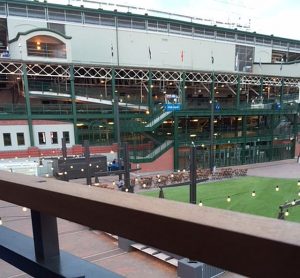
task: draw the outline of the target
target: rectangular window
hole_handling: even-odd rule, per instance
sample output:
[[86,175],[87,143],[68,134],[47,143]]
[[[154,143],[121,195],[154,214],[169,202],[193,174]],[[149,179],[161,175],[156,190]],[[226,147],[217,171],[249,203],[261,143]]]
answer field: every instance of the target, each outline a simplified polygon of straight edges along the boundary
[[240,45],[236,45],[235,58],[235,70],[241,72],[252,72],[253,61],[254,57],[254,48],[252,47]]
[[38,132],[38,137],[40,146],[41,145],[46,144],[46,136],[45,132]]
[[3,133],[3,136],[4,146],[11,146],[12,145],[11,142],[11,134],[9,133]]
[[17,133],[17,143],[19,146],[24,145],[25,145],[25,142],[24,133]]
[[69,132],[68,131],[64,131],[63,134],[63,138],[65,138],[66,142],[66,143],[70,143],[70,139]]
[[52,132],[50,133],[51,139],[51,144],[58,144],[58,137],[57,132]]

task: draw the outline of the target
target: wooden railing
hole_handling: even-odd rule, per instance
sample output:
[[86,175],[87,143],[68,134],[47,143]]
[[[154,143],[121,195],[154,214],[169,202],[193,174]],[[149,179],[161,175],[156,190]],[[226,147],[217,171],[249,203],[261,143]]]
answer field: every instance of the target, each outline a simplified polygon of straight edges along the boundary
[[22,206],[27,207],[43,214],[58,217],[110,233],[180,255],[244,275],[252,277],[300,277],[300,269],[298,264],[300,251],[300,225],[296,223],[244,214],[234,212],[182,203],[121,192],[103,189],[38,177],[0,172],[0,199]]

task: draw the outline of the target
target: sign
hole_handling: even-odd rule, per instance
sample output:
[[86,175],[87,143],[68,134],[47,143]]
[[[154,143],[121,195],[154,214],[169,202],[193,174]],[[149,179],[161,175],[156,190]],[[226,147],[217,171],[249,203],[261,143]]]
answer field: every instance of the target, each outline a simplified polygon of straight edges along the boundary
[[179,103],[173,103],[175,104],[170,103],[168,104],[164,104],[164,109],[166,112],[171,111],[176,111],[181,110],[181,104]]

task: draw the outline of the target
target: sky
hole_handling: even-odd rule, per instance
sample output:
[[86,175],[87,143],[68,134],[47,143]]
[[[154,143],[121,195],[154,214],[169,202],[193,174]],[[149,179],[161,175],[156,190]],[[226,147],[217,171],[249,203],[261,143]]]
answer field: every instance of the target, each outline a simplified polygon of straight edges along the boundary
[[[270,35],[293,39],[300,40],[300,0],[102,0],[92,0],[98,2],[126,5],[184,15],[192,17],[203,18],[212,20],[212,22],[219,21],[226,23],[233,23],[249,27],[249,31]],[[83,0],[65,0],[66,2],[70,1],[74,3],[80,3],[86,5]],[[64,0],[57,1],[61,4]],[[105,10],[105,5],[102,6]]]

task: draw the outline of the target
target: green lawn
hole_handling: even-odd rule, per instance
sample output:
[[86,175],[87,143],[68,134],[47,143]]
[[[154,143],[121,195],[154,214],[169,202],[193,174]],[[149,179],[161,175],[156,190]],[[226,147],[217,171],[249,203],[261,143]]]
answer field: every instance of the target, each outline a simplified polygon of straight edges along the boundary
[[[299,189],[297,185],[297,180],[293,179],[261,178],[263,177],[240,177],[242,178],[223,180],[225,181],[203,183],[197,185],[197,204],[202,201],[203,205],[211,207],[220,208],[247,213],[270,217],[277,218],[279,210],[279,205],[283,204],[286,201],[291,201],[295,199],[299,199],[298,193]],[[166,199],[176,200],[182,202],[189,202],[189,186],[179,186],[181,187],[165,188],[164,191],[164,195]],[[289,216],[285,219],[292,221],[300,222],[300,206],[289,208]],[[158,197],[158,190],[153,191],[143,192],[144,195]],[[256,196],[252,198],[251,193],[255,190]],[[231,196],[231,202],[227,202],[227,197]],[[277,184],[279,187],[279,191],[274,190]]]

